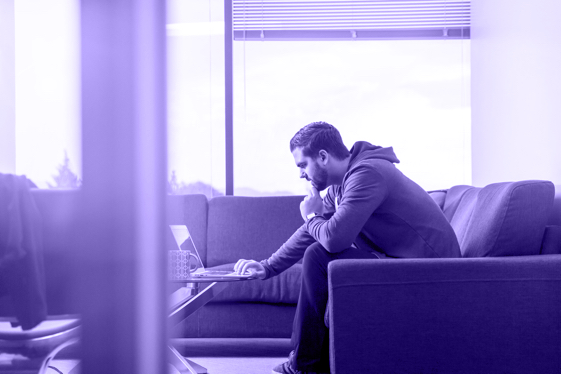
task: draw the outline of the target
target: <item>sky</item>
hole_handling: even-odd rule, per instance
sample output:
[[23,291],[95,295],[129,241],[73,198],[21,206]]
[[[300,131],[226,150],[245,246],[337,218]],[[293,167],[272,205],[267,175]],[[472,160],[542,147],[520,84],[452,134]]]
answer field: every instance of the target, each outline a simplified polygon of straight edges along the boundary
[[[301,194],[306,192],[307,184],[300,180],[287,144],[295,132],[308,123],[320,120],[327,121],[339,129],[349,149],[355,141],[365,140],[377,145],[392,146],[400,159],[399,169],[427,190],[446,188],[456,184],[471,184],[469,76],[469,40],[429,41],[264,42],[234,41],[234,182],[237,194]],[[47,187],[67,153],[72,169],[81,177],[79,30],[77,0],[53,0],[46,4],[30,0],[19,0],[16,4],[16,173],[27,175],[41,187]],[[223,191],[225,187],[224,144],[224,93],[222,13],[215,0],[190,2],[169,0],[168,5],[168,175],[175,171],[179,180],[188,183],[201,181]]]

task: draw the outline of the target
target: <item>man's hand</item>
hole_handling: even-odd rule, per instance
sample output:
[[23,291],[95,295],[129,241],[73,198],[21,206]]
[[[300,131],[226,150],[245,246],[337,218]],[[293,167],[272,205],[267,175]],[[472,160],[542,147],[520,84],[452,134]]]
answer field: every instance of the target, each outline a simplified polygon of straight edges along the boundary
[[318,190],[314,187],[312,187],[309,193],[300,204],[300,209],[302,217],[305,222],[307,219],[307,214],[314,213],[323,214],[323,201]]
[[251,275],[250,279],[265,279],[266,275],[266,271],[263,265],[257,261],[251,260],[240,259],[234,267],[234,271],[238,274],[241,275],[245,274],[250,273]]

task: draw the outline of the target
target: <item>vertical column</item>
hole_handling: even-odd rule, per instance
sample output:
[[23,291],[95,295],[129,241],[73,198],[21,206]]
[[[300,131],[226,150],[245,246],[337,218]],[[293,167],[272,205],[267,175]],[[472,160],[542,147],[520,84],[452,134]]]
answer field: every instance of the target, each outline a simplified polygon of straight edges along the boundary
[[480,186],[495,182],[529,179],[545,179],[561,184],[561,147],[558,142],[561,137],[561,112],[558,107],[561,96],[561,75],[558,70],[561,65],[561,35],[558,31],[561,11],[561,3],[557,1],[541,0],[532,1],[486,0],[472,0],[471,56],[472,80],[471,88],[472,124],[472,160],[473,184]]
[[166,143],[165,0],[82,0],[81,13],[82,39],[83,203],[79,241],[80,260],[83,321],[83,373],[167,373],[165,355],[166,349],[166,301],[164,237],[165,223]]
[[14,0],[0,0],[0,173],[15,173],[16,169],[15,108],[15,23]]

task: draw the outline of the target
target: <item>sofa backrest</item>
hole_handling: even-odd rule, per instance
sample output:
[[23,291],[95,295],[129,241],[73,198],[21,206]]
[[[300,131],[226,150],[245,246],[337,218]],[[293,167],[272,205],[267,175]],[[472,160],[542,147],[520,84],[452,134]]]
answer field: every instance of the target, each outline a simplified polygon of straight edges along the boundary
[[469,186],[455,186],[447,191],[443,209],[444,213],[457,235],[463,257],[508,256],[536,255],[540,253],[544,231],[552,210],[555,191],[554,185],[548,181],[520,181],[491,184],[482,188]]
[[282,196],[260,197],[224,196],[214,198],[209,201],[208,232],[207,238],[208,244],[207,266],[211,267],[222,264],[235,262],[241,258],[259,260],[266,259],[284,243],[303,223],[299,209],[303,196]]

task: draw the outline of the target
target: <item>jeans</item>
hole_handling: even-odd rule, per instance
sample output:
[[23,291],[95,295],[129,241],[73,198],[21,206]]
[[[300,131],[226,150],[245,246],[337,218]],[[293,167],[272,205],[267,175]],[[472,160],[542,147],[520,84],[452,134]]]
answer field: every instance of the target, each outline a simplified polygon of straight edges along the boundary
[[320,243],[316,242],[307,248],[303,257],[302,270],[302,282],[293,326],[292,341],[294,352],[290,359],[291,367],[300,371],[329,372],[329,332],[324,322],[324,316],[326,311],[328,299],[328,285],[327,268],[330,261],[338,259],[379,259],[375,251],[367,251],[353,247],[349,248],[337,253],[329,253]]

